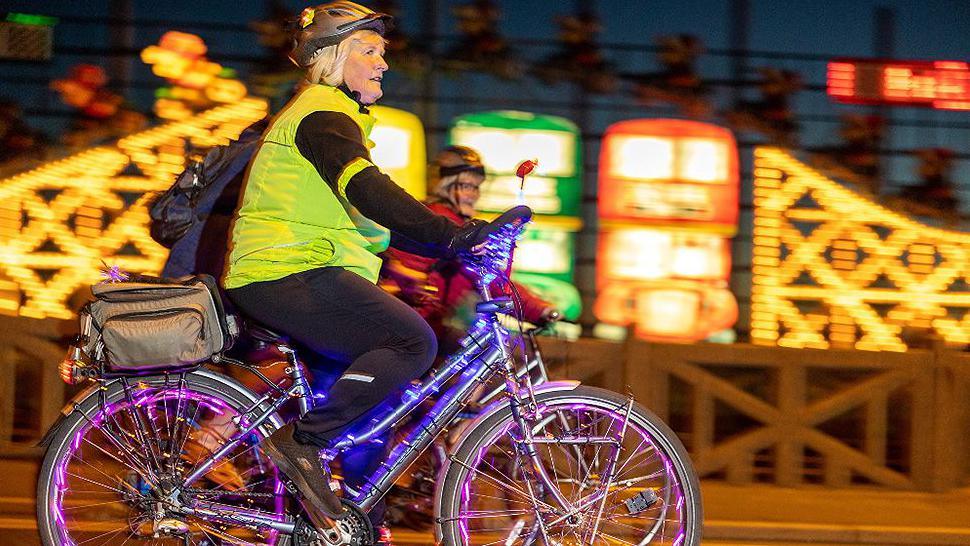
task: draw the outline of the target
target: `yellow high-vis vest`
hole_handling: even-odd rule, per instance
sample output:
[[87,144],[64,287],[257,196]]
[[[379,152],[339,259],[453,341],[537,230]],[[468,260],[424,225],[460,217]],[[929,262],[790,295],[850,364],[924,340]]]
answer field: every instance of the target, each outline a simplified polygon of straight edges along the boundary
[[297,129],[304,118],[317,111],[330,111],[347,114],[360,128],[363,142],[371,149],[370,133],[376,120],[369,114],[360,112],[358,103],[339,89],[324,85],[313,85],[300,93],[272,121],[247,173],[241,203],[234,226],[224,285],[227,289],[236,288],[255,282],[277,280],[292,274],[321,267],[338,266],[354,272],[375,284],[382,261],[375,255],[388,247],[389,233],[386,229],[363,217],[348,202],[344,191],[351,178],[365,168],[374,165],[366,158],[358,158],[344,166],[336,183],[336,194],[310,162],[301,155],[295,143]]

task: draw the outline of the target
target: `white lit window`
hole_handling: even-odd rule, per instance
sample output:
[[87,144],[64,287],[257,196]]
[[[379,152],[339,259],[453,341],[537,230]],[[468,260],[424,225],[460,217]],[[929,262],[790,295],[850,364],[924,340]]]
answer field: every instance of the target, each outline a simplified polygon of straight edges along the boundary
[[623,178],[639,180],[662,179],[669,179],[674,177],[674,140],[667,138],[636,136],[617,136],[609,140],[610,173]]
[[647,290],[638,292],[636,298],[637,329],[653,335],[666,336],[682,336],[691,334],[695,328],[699,317],[700,295],[695,291],[673,290]]
[[473,148],[481,154],[487,170],[495,174],[512,174],[520,162],[527,159],[539,159],[536,175],[552,177],[567,177],[575,174],[575,135],[566,132],[519,129],[505,129],[478,127],[457,127],[452,129],[451,136],[453,143]]
[[540,176],[573,176],[575,155],[573,135],[561,132],[543,131],[519,131],[519,138],[518,147],[526,157],[519,157],[516,164],[523,159],[538,159],[539,163],[535,173]]
[[669,274],[672,238],[670,233],[657,230],[624,230],[610,233],[607,237],[606,262],[605,266],[609,272],[609,276],[616,279],[647,280],[666,278]]
[[708,182],[725,182],[727,178],[727,155],[728,151],[726,143],[711,139],[682,139],[679,143],[679,178],[687,181]]
[[672,260],[672,274],[677,277],[702,279],[719,278],[723,275],[725,266],[724,261],[724,251],[725,239],[715,236],[702,236],[694,235],[686,237],[679,241],[675,242]]
[[557,179],[531,176],[525,180],[524,192],[520,192],[521,180],[513,176],[500,176],[486,180],[482,187],[482,195],[478,203],[478,207],[483,210],[504,210],[520,204],[528,205],[535,212],[541,214],[557,214],[561,212],[562,205],[557,193]]
[[563,273],[569,270],[570,264],[570,258],[568,240],[568,233],[563,231],[543,231],[532,236],[528,235],[517,243],[513,268],[517,271],[540,273]]

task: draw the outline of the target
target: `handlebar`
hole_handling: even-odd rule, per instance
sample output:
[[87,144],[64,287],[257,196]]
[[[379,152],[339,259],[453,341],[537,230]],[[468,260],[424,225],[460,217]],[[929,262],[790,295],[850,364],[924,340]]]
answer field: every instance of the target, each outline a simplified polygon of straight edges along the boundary
[[491,222],[481,228],[476,237],[475,244],[469,250],[465,250],[459,253],[459,258],[467,270],[479,277],[482,282],[488,285],[497,277],[505,274],[511,264],[512,254],[516,241],[532,218],[532,210],[526,206],[517,206],[507,211]]

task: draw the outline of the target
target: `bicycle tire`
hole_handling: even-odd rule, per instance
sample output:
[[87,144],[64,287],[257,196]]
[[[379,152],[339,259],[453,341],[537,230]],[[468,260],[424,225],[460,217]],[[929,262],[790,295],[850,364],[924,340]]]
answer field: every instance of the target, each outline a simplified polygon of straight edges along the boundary
[[[440,485],[436,495],[436,535],[441,544],[448,546],[467,546],[477,541],[465,538],[476,534],[470,530],[468,521],[461,523],[463,496],[472,495],[467,491],[468,481],[477,478],[486,481],[488,470],[479,470],[476,459],[483,450],[494,450],[493,444],[514,425],[510,408],[505,407],[475,423],[462,439],[442,472],[443,479],[439,479]],[[683,502],[682,520],[683,538],[672,536],[657,542],[688,546],[697,546],[701,539],[703,516],[699,483],[686,450],[673,431],[654,414],[639,404],[634,403],[630,409],[630,421],[649,435],[657,452],[667,460],[679,488],[679,501]],[[536,394],[537,401],[545,413],[577,405],[599,408],[603,411],[625,411],[630,399],[610,391],[583,385],[570,391],[555,391]],[[531,543],[517,535],[511,538],[505,538],[505,544],[526,544]],[[503,543],[499,534],[500,540],[495,542],[495,536],[479,539],[488,542]],[[508,495],[503,495],[502,502],[509,503]],[[639,544],[654,543],[652,538]],[[470,477],[473,471],[476,478]],[[543,543],[536,539],[535,544]]]
[[[58,504],[55,498],[58,480],[64,480],[62,461],[65,457],[71,458],[71,441],[81,443],[83,436],[74,437],[101,412],[102,400],[98,388],[94,388],[75,404],[74,409],[66,414],[49,436],[48,448],[45,453],[38,476],[37,495],[37,512],[38,530],[43,546],[59,546],[66,543],[71,544],[73,540],[63,540],[59,531],[63,526],[63,513],[55,514],[54,505]],[[220,400],[237,413],[249,408],[260,398],[236,381],[226,376],[205,370],[200,370],[185,374],[185,391],[197,392],[209,397]],[[105,385],[103,393],[103,402],[109,406],[124,401],[125,393],[121,380],[114,380]],[[131,378],[133,382],[153,388],[167,387],[177,380],[178,376],[165,375]],[[263,439],[283,423],[275,413],[255,430]],[[280,536],[276,543],[280,546],[289,542],[289,537]],[[62,475],[58,476],[59,467]]]

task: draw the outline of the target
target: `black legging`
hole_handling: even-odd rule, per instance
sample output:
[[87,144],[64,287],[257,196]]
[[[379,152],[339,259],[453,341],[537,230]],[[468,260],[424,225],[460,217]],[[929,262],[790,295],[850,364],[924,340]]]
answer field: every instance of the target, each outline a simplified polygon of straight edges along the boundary
[[434,332],[420,315],[407,305],[358,275],[338,267],[327,267],[290,275],[280,280],[254,283],[228,291],[229,297],[245,314],[270,328],[286,334],[324,356],[351,364],[333,386],[322,403],[296,422],[296,439],[301,442],[325,447],[358,418],[373,408],[393,392],[424,374],[431,366],[437,350]]

